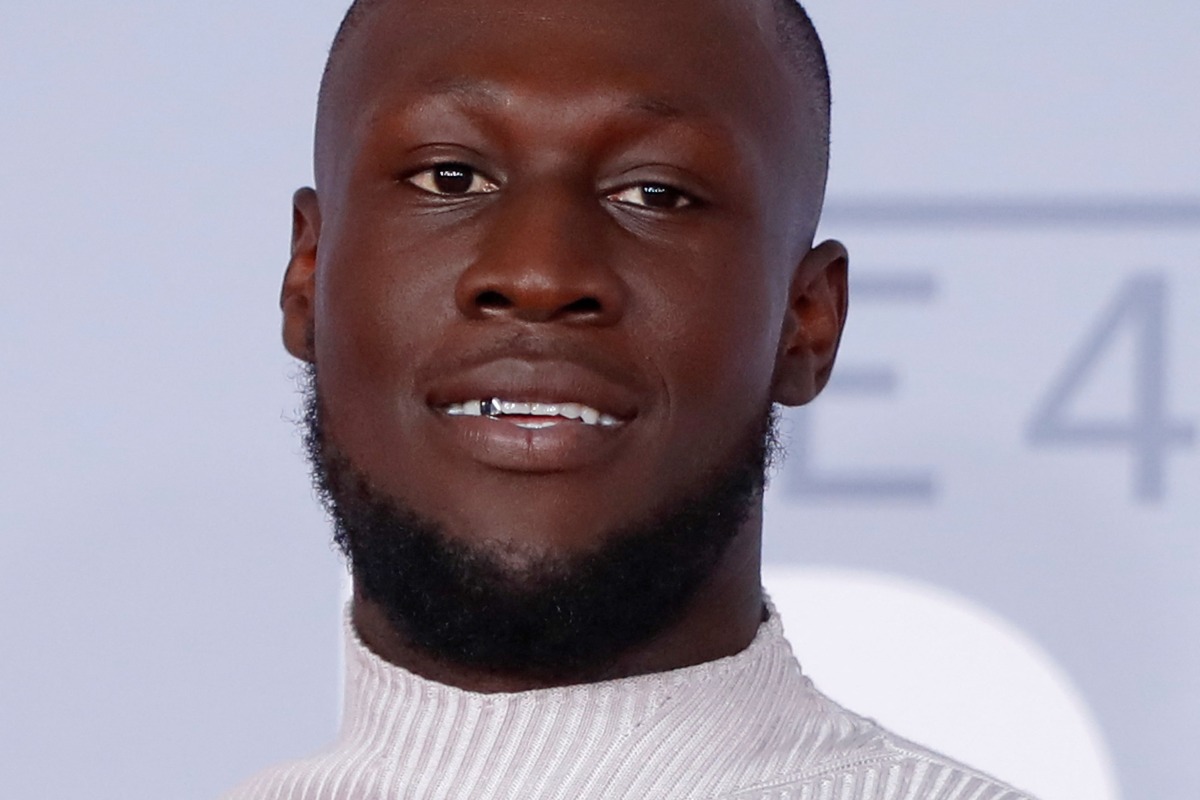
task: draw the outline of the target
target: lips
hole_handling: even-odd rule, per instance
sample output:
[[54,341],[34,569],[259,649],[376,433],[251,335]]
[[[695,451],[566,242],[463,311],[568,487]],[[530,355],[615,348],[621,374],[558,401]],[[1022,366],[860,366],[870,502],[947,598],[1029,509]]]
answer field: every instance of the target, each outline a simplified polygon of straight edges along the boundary
[[[562,409],[573,405],[592,410],[620,421],[630,421],[638,415],[639,393],[627,380],[614,380],[614,376],[575,361],[502,357],[457,371],[433,381],[427,395],[427,402],[432,408],[443,410],[459,405],[468,413],[474,409],[466,404],[499,402],[517,405],[557,406]],[[518,412],[510,406],[494,409],[500,413]]]
[[587,467],[611,457],[619,448],[621,439],[639,415],[639,393],[628,382],[618,381],[578,362],[504,357],[462,370],[433,383],[426,399],[452,449],[473,461],[491,468],[523,472],[558,472]]

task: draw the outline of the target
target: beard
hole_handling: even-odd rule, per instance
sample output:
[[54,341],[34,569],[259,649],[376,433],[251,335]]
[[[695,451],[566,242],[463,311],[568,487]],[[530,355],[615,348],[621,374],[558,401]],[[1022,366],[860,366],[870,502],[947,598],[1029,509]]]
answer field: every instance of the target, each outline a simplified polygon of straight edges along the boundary
[[761,499],[769,463],[776,452],[776,417],[768,404],[729,463],[696,481],[683,495],[635,523],[608,533],[592,551],[566,556],[540,555],[514,560],[511,542],[466,543],[448,535],[437,521],[423,516],[400,498],[381,492],[333,442],[325,422],[315,365],[303,374],[305,444],[315,489],[334,525],[334,541],[350,565],[358,595],[376,605],[402,640],[436,660],[501,674],[558,683],[604,675],[617,658],[679,621]]

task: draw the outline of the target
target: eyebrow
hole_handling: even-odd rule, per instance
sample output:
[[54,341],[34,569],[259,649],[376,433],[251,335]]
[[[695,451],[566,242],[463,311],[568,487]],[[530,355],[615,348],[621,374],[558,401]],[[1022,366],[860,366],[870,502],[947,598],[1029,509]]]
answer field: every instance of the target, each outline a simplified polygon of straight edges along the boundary
[[665,118],[676,118],[686,116],[685,110],[674,104],[664,99],[648,96],[640,96],[631,99],[624,105],[627,110],[642,112]]
[[[458,79],[438,79],[427,82],[424,87],[429,96],[448,96],[460,98],[465,101],[498,106],[504,105],[511,97],[508,93],[493,83],[485,80],[457,78]],[[638,95],[629,98],[622,105],[623,110],[668,119],[676,119],[691,115],[683,107],[664,98],[648,95]],[[702,113],[690,116],[707,116]]]

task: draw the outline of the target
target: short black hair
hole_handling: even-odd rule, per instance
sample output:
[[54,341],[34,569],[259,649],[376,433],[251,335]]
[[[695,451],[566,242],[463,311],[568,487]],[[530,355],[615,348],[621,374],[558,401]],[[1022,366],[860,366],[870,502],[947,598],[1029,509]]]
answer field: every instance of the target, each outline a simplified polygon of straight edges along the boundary
[[[826,140],[828,136],[831,99],[831,83],[826,54],[820,35],[800,0],[772,0],[776,17],[776,31],[785,56],[791,66],[799,71],[801,75],[815,82],[819,112],[823,120]],[[342,20],[330,49],[321,86],[323,96],[334,63],[345,42],[374,6],[380,4],[384,0],[354,0]]]
[[784,54],[793,68],[797,69],[802,76],[814,82],[817,90],[817,99],[827,121],[831,104],[831,81],[826,52],[821,38],[808,13],[799,0],[772,0],[775,8],[777,33]]

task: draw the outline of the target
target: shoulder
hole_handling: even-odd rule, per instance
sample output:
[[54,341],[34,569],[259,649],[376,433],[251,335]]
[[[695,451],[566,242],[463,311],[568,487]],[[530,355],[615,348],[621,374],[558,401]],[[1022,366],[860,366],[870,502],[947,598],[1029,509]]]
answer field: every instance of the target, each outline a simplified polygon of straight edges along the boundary
[[221,795],[219,800],[288,800],[292,799],[295,780],[287,781],[287,769],[280,767],[264,771],[231,790]]
[[789,800],[801,798],[834,797],[854,800],[1036,800],[1032,796],[953,759],[889,732],[872,720],[846,710],[814,689],[813,715],[793,731],[790,742],[781,738],[763,754],[775,763],[774,775],[763,775],[763,779],[721,796],[721,800]]
[[363,764],[361,760],[352,758],[335,758],[330,753],[312,758],[284,763],[263,771],[220,797],[221,800],[331,800],[338,796],[338,790],[347,778],[347,772],[361,770]]

